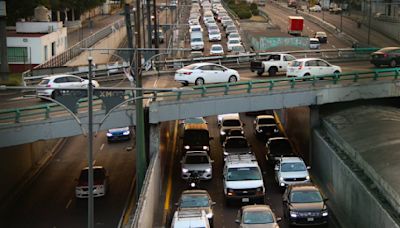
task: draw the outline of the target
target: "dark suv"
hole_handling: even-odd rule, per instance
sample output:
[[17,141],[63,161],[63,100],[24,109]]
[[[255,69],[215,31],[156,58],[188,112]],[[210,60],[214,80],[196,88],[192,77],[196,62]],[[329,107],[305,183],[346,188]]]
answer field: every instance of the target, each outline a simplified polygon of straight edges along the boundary
[[371,54],[370,62],[376,66],[376,67],[380,67],[382,65],[387,65],[392,68],[397,67],[395,66],[400,65],[400,47],[387,47],[379,50]]
[[213,139],[209,134],[208,128],[206,123],[192,123],[186,124],[185,122],[184,129],[184,130],[182,138],[182,147],[183,145],[182,151],[185,152],[189,150],[194,151],[206,151],[210,154],[210,145],[209,140]]
[[328,211],[326,203],[327,199],[322,197],[321,193],[317,187],[311,184],[303,184],[299,185],[292,185],[288,187],[283,195],[283,204],[284,216],[288,218],[291,225],[317,225],[324,224],[328,223]]

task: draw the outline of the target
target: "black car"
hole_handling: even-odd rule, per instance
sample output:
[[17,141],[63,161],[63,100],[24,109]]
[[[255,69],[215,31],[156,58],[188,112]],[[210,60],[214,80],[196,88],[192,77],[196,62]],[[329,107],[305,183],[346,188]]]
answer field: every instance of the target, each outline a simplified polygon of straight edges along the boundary
[[267,139],[271,137],[278,136],[279,136],[279,130],[275,119],[273,115],[260,115],[255,118],[253,125],[254,124],[255,135],[260,139]]
[[231,136],[226,138],[222,146],[223,148],[223,152],[225,157],[226,156],[234,154],[244,154],[251,153],[250,145],[249,144],[247,140],[244,136]]
[[272,137],[274,138],[269,138],[266,144],[266,159],[272,162],[274,162],[280,158],[281,157],[287,157],[296,156],[295,152],[288,138],[284,137]]
[[382,65],[387,65],[392,68],[397,67],[395,66],[400,65],[400,47],[386,47],[372,53],[369,61],[377,67],[379,67]]
[[208,129],[207,124],[203,123],[188,123],[190,124],[185,123],[184,130],[182,138],[182,142],[183,146],[182,151],[185,152],[189,150],[194,151],[206,151],[210,154],[210,140],[214,138],[210,137]]
[[328,211],[326,203],[327,199],[322,196],[318,188],[311,184],[304,184],[300,185],[292,185],[288,187],[283,195],[283,204],[284,216],[289,219],[290,225],[319,225],[328,223]]

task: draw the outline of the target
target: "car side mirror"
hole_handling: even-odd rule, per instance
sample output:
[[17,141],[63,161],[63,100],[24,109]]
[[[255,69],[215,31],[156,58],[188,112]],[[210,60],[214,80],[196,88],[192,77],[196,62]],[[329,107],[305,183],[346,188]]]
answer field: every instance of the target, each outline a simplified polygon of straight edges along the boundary
[[287,203],[288,202],[287,199],[283,199],[283,201],[282,199],[283,203]]
[[324,202],[328,201],[330,199],[327,198],[322,199],[324,200]]
[[241,222],[239,221],[241,220],[237,219],[236,218],[235,223],[239,223],[238,224]]
[[243,123],[242,122],[242,126],[245,126],[247,124]]
[[216,202],[211,202],[212,207],[214,205],[216,205]]
[[214,163],[214,160],[210,160],[210,163]]
[[175,203],[175,206],[178,206],[179,204],[180,203]]
[[307,166],[307,169],[311,169],[311,167],[309,166]]
[[282,220],[282,218],[280,217],[276,217],[277,222],[283,221]]
[[279,167],[276,166],[274,169],[275,171],[279,171]]

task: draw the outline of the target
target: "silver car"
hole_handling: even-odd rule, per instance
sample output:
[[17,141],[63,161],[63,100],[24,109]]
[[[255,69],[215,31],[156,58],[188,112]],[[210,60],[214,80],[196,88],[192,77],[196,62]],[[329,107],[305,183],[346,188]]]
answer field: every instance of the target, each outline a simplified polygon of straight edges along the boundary
[[181,161],[181,177],[184,179],[188,179],[193,175],[198,175],[199,178],[203,180],[208,180],[212,178],[212,164],[214,161],[210,159],[209,154],[205,151],[187,151],[185,155]]

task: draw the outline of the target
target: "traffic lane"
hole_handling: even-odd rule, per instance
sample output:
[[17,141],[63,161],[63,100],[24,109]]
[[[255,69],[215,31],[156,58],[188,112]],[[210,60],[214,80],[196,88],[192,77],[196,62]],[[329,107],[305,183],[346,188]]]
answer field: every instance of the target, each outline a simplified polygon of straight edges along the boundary
[[[69,138],[62,149],[54,158],[33,183],[28,187],[17,201],[12,205],[3,221],[5,227],[87,227],[87,199],[75,199],[75,190],[76,180],[79,176],[81,169],[87,165],[87,138],[82,136],[78,136]],[[109,171],[110,190],[104,198],[95,198],[95,224],[110,227],[116,227],[119,221],[130,187],[131,181],[134,175],[134,151],[126,151],[126,147],[132,146],[133,141],[109,144],[107,143],[104,134],[106,133],[101,133],[94,138],[93,149],[94,165],[102,165]]]
[[[143,76],[143,88],[168,88],[183,87],[181,83],[176,82],[174,79],[174,72],[169,74],[157,75],[156,73],[152,75]],[[15,108],[19,108],[31,106],[38,105],[48,104],[49,102],[45,101],[41,101],[40,99],[32,97],[25,97],[19,96],[15,97],[6,99],[2,99],[2,109]],[[343,72],[351,72],[360,71],[375,70],[374,66],[367,61],[352,61],[354,62],[331,63],[342,67]],[[241,69],[237,69],[241,77],[241,81],[255,80],[260,79],[269,79],[280,78],[285,77],[285,74],[281,74],[275,77],[270,77],[265,74],[262,76],[258,76],[255,72],[251,72],[249,68]],[[120,80],[122,81],[114,82],[104,83],[105,86],[128,87],[131,86],[129,81],[126,79]],[[101,85],[103,86],[103,82]]]
[[[326,43],[321,44],[321,49],[342,48],[351,46],[346,42],[340,39],[333,34],[325,30],[321,27],[311,22],[305,18],[304,21],[304,29],[302,35],[304,36],[312,37],[315,32],[320,31],[326,31],[328,38]],[[287,17],[282,17],[282,15],[293,16],[297,15],[293,9],[286,9],[284,10],[275,4],[270,4],[264,8],[268,14],[271,19],[275,24],[280,25],[281,31],[285,36],[290,36],[287,35],[288,19]]]
[[[201,189],[206,189],[212,198],[217,203],[214,207],[214,227],[237,227],[235,221],[238,211],[242,205],[237,203],[226,207],[223,191],[223,185],[222,174],[224,161],[223,160],[223,156],[222,147],[219,141],[219,129],[217,125],[217,120],[216,116],[206,117],[211,137],[214,139],[210,142],[211,146],[211,157],[214,161],[213,166],[213,178],[208,181],[201,181],[199,185]],[[288,221],[283,217],[282,198],[283,191],[278,186],[274,178],[273,165],[267,162],[265,158],[265,142],[257,139],[254,134],[253,123],[254,117],[249,117],[241,113],[240,118],[245,124],[245,135],[249,142],[252,146],[252,150],[256,156],[260,167],[263,173],[264,183],[266,190],[266,204],[270,205],[277,217],[281,217],[282,221],[279,223],[280,227],[289,227]],[[172,204],[178,202],[180,196],[182,191],[189,188],[189,184],[185,181],[181,179],[180,160],[182,156],[180,152],[181,143],[179,139],[177,151],[178,156],[175,160],[173,169],[174,171],[172,179],[173,183],[172,200]],[[169,210],[169,222],[171,222],[173,214],[176,210],[176,205]],[[338,227],[337,222],[333,221],[329,224],[329,227]]]
[[[361,43],[366,44],[368,43],[368,25],[363,24],[360,29],[357,25],[357,22],[345,16],[341,16],[340,14],[333,14],[325,11],[323,15],[324,20],[336,26],[340,30],[341,26],[345,33],[350,35]],[[383,34],[372,29],[370,31],[370,43],[372,46],[379,47],[395,46],[399,46],[400,43],[393,40],[387,37]],[[319,15],[322,19],[322,12],[318,13],[312,12],[313,15]]]

